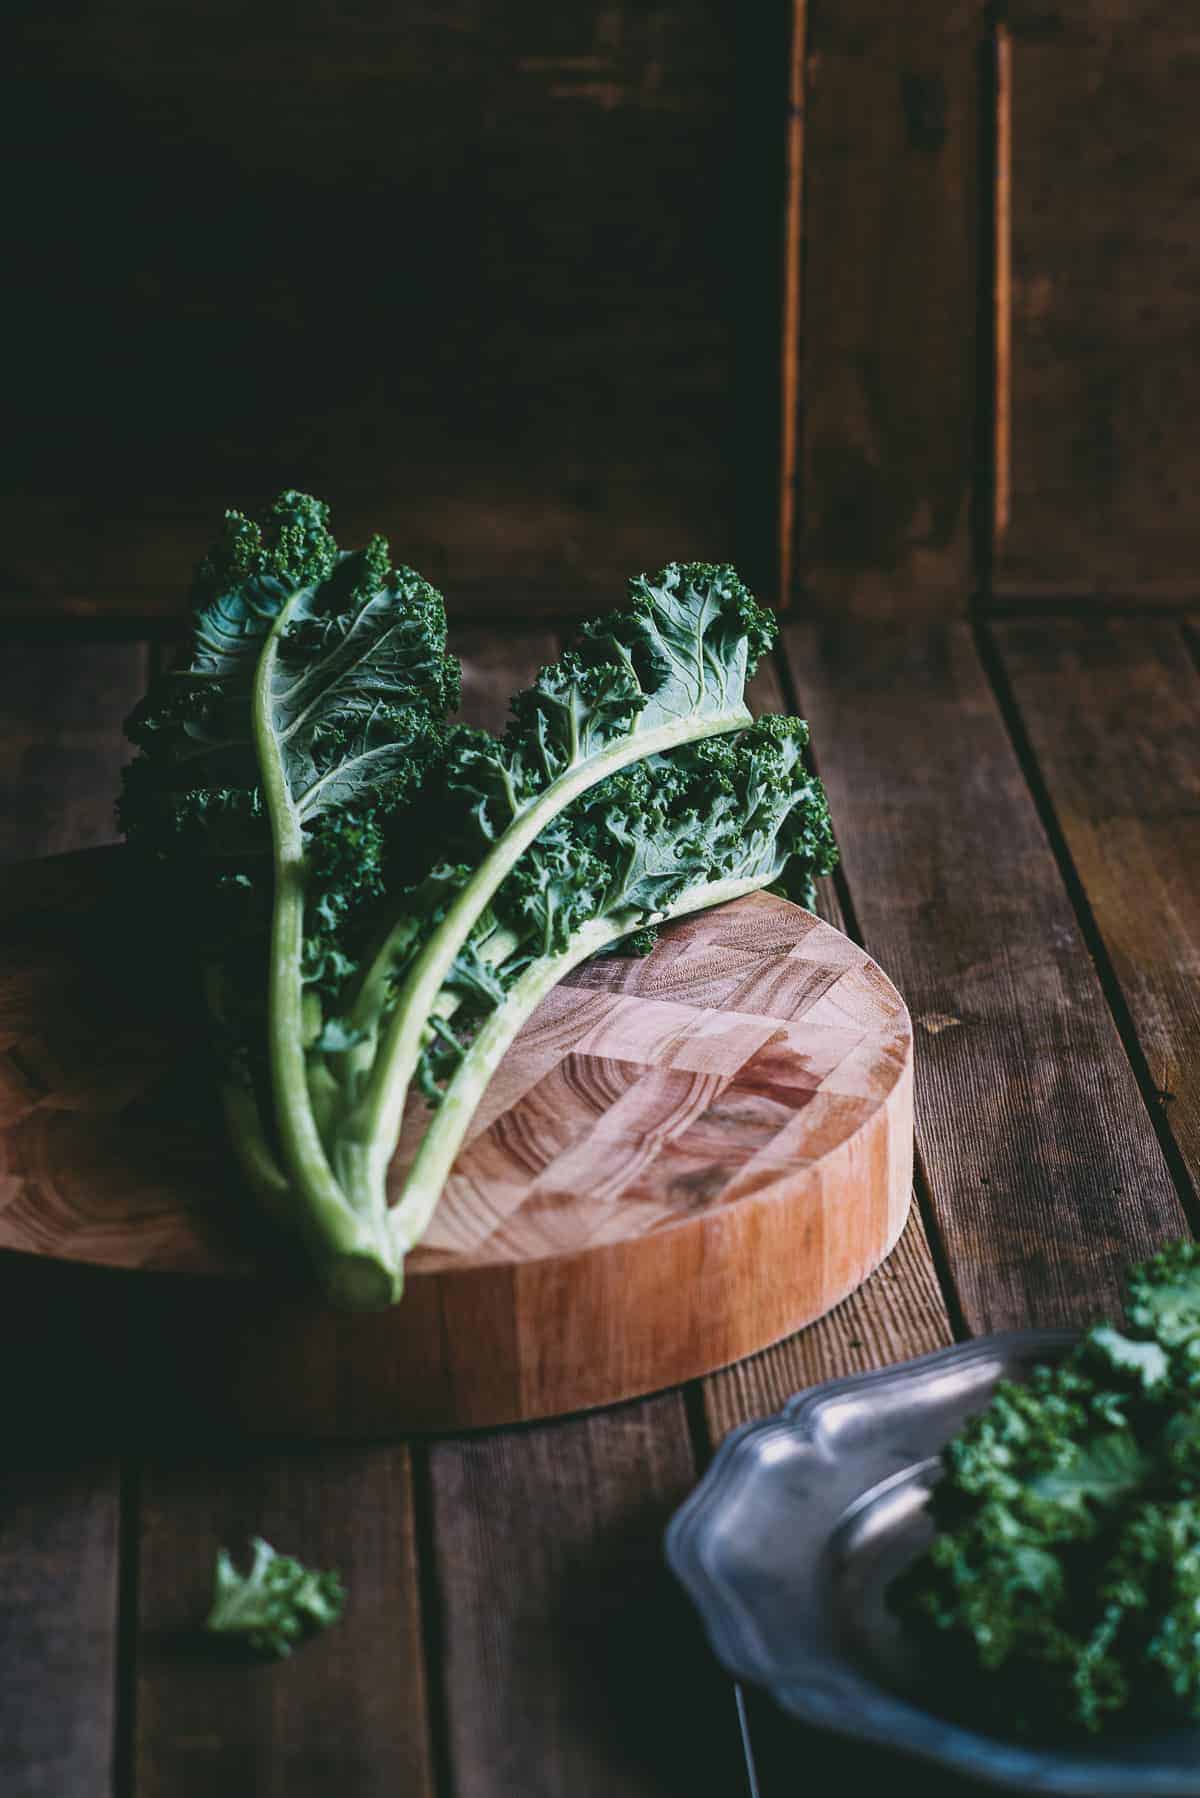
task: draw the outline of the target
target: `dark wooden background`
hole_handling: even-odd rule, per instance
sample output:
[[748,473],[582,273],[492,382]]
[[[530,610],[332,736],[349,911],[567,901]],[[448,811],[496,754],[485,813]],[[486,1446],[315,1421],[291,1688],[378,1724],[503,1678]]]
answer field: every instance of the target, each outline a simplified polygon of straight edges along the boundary
[[763,590],[833,612],[964,605],[980,593],[1020,607],[1066,598],[1158,603],[1196,597],[1200,261],[1200,55],[1185,14],[1159,0],[1015,0],[1004,18],[974,0],[774,0],[635,5],[588,0],[298,0],[293,4],[15,1],[0,107],[7,144],[6,424],[0,603],[10,620],[177,618],[189,568],[222,509],[294,483],[329,495],[349,536],[382,526],[464,615],[522,618],[601,604],[630,572],[675,555],[734,556]]
[[[1200,1220],[1200,446],[1200,42],[1185,11],[1156,0],[926,0],[680,0],[672,6],[533,0],[17,3],[0,96],[6,155],[5,493],[0,531],[0,860],[109,840],[123,716],[182,622],[189,568],[222,511],[293,483],[328,495],[347,538],[380,528],[448,593],[472,717],[496,726],[506,694],[557,646],[557,621],[615,599],[626,574],[676,555],[731,556],[790,617],[757,701],[809,714],[844,856],[821,904],[894,975],[917,1023],[917,1208],[898,1252],[846,1306],[778,1348],[683,1391],[522,1432],[327,1451],[114,1439],[100,1408],[129,1349],[123,1306],[68,1271],[12,1269],[0,1288],[0,1338],[10,1376],[0,1512],[0,1791],[28,1795],[453,1792],[456,1798],[648,1798],[742,1789],[731,1698],[661,1567],[660,1530],[723,1432],[807,1384],[992,1329],[1081,1320],[1115,1301],[1126,1263]],[[341,1566],[366,1599],[282,1684],[229,1680],[180,1648],[202,1604],[213,1540],[289,1525],[308,1558]],[[754,1719],[764,1796],[880,1785],[905,1769],[774,1725],[765,1708]],[[95,1415],[94,1443],[44,1396],[48,1353],[65,1399]]]
[[673,555],[736,556],[759,584],[841,610],[850,596],[965,597],[982,581],[1009,605],[1065,596],[1157,601],[1195,596],[1199,271],[1200,57],[1185,16],[1158,0],[1015,0],[1006,20],[965,2],[683,0],[674,6],[507,0],[299,0],[292,5],[16,2],[16,43],[0,85],[8,181],[7,453],[0,602],[11,617],[170,618],[215,515],[290,482],[328,494],[349,534],[384,525],[462,614],[522,616],[598,603],[633,570]]
[[24,29],[0,91],[11,169],[7,229],[13,274],[8,438],[14,462],[4,520],[3,602],[12,612],[163,616],[178,610],[183,576],[223,508],[292,484],[329,496],[348,535],[383,527],[461,612],[562,610],[610,597],[629,573],[672,556],[746,554],[768,583],[777,447],[778,278],[789,29],[785,5],[717,0],[672,7],[519,0],[301,0],[295,5],[122,0],[47,6],[16,0]]

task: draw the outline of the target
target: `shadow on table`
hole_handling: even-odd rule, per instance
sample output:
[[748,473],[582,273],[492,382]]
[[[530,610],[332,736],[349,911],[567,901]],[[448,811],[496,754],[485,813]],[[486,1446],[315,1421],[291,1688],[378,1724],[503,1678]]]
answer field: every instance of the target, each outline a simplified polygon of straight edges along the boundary
[[746,1687],[746,1712],[758,1780],[758,1798],[799,1798],[800,1793],[843,1794],[850,1798],[866,1792],[919,1791],[922,1798],[995,1798],[995,1788],[884,1749],[842,1739],[797,1722],[781,1711],[765,1693]]
[[627,1513],[601,1536],[587,1562],[572,1565],[562,1587],[552,1629],[566,1656],[577,1726],[621,1745],[621,1756],[639,1769],[630,1792],[721,1798],[747,1791],[733,1686],[713,1659],[690,1607],[662,1560],[662,1536],[668,1514],[654,1504]]

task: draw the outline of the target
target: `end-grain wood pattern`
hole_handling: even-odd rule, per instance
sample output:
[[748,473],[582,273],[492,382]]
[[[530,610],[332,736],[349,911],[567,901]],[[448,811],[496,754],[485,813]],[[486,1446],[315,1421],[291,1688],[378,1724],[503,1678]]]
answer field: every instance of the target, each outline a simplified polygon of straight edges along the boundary
[[[265,1330],[258,1284],[224,1306],[242,1412],[271,1426],[338,1432],[493,1423],[602,1404],[703,1373],[760,1348],[820,1315],[854,1288],[894,1245],[907,1213],[911,1173],[911,1026],[900,995],[865,953],[808,912],[759,893],[669,927],[651,958],[587,963],[543,1001],[492,1080],[424,1242],[410,1258],[406,1299],[386,1314],[352,1319],[279,1295]],[[250,1272],[250,1240],[238,1235],[236,1185],[219,1157],[211,1119],[196,1116],[194,1084],[179,1096],[179,1047],[161,1018],[112,1014],[113,992],[76,949],[46,944],[46,879],[120,879],[120,850],[30,874],[42,903],[10,922],[2,985],[4,1207],[0,1213],[0,1247],[130,1268],[231,1275]],[[397,1188],[428,1114],[413,1096],[393,1174]]]

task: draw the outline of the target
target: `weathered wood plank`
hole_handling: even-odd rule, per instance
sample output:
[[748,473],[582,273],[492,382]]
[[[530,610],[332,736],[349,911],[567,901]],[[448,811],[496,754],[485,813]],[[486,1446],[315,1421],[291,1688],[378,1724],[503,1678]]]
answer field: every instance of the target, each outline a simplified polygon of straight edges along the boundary
[[993,633],[1057,820],[1129,1013],[1157,1104],[1195,1184],[1200,1187],[1200,884],[1200,676],[1181,626],[1163,618],[996,622]]
[[959,610],[967,587],[976,381],[979,67],[983,11],[948,0],[900,9],[882,0],[845,0],[813,11],[808,19],[804,296],[800,330],[801,492],[795,571],[810,604],[837,615],[852,595],[858,607],[878,611]]
[[[110,1458],[81,1446],[73,1432],[56,1452],[33,1448],[19,1433],[8,1435],[0,1486],[0,1788],[8,1798],[57,1798],[68,1793],[84,1798],[107,1798],[113,1737],[118,1545],[117,1473]],[[23,1360],[29,1353],[28,1342],[8,1345]]]
[[[101,1798],[108,1793],[115,1718],[120,1470],[110,1448],[98,1440],[120,1372],[122,1325],[104,1306],[112,1287],[73,1270],[32,1268],[23,1256],[0,1258],[0,1344],[7,1367],[38,1370],[10,1381],[12,1403],[0,1496],[0,1787],[13,1798],[57,1798],[61,1792]],[[142,690],[147,651],[141,644],[22,644],[9,641],[0,651],[0,861],[13,861],[101,842],[116,834],[111,805],[123,760],[120,721]]]
[[[774,1411],[798,1390],[848,1373],[911,1358],[946,1345],[952,1338],[951,1326],[916,1200],[904,1233],[889,1259],[858,1291],[816,1323],[761,1354],[737,1363],[703,1382],[704,1415],[712,1444],[747,1419]],[[755,712],[789,710],[776,665],[770,659],[761,665],[748,693]],[[847,927],[834,880],[825,880],[819,888],[818,913],[838,929]],[[820,762],[821,744],[813,745]]]
[[[158,1463],[145,1473],[139,1652],[137,1763],[140,1795],[210,1793],[218,1783],[296,1795],[344,1791],[425,1793],[434,1780],[423,1689],[421,1627],[416,1581],[411,1470],[407,1448],[398,1446],[344,1454],[338,1450],[238,1459],[226,1453],[223,1465]],[[316,1564],[340,1566],[359,1605],[326,1643],[313,1644],[285,1668],[256,1677],[179,1653],[171,1638],[202,1617],[215,1546],[256,1533]],[[489,636],[460,632],[454,646],[464,661],[464,714],[473,724],[502,728],[509,695],[557,646],[548,634],[514,638],[506,656]]]
[[[10,369],[6,402],[21,466],[2,508],[1,604],[29,611],[171,613],[224,505],[251,505],[274,485],[300,485],[327,496],[350,540],[379,528],[459,606],[528,614],[618,596],[625,575],[673,556],[730,554],[739,466],[755,461],[769,490],[772,461],[732,431],[738,376],[774,331],[762,321],[778,215],[756,192],[778,186],[779,151],[762,158],[763,85],[745,78],[782,7],[741,9],[731,0],[675,7],[478,0],[343,12],[311,0],[287,12],[237,16],[238,57],[229,58],[230,7],[123,0],[62,20],[27,2],[16,7],[1,109],[11,151],[35,162],[40,176],[9,208],[8,243],[27,278],[9,298],[22,355]],[[764,59],[782,68],[783,36]]]
[[[850,1372],[901,1361],[947,1345],[952,1329],[915,1198],[907,1227],[889,1259],[854,1294],[814,1324],[760,1354],[738,1362],[700,1383],[701,1407],[709,1449],[739,1424],[779,1409],[797,1391]],[[891,1768],[886,1756],[875,1755],[818,1731],[804,1729],[782,1715],[763,1694],[746,1691],[746,1720],[761,1798],[778,1798],[794,1789],[798,1766],[814,1789],[840,1784],[854,1790],[865,1787]],[[781,677],[781,659],[768,658],[760,666],[747,692],[754,713],[790,711]],[[843,931],[847,926],[834,880],[820,883],[817,909],[822,917]]]
[[1167,0],[1141,0],[1117,7],[1108,0],[1019,0],[1009,9],[1012,32],[1012,446],[1010,522],[997,543],[994,585],[999,593],[1196,597],[1200,559],[1200,455],[1194,423],[1200,400],[1200,344],[1194,295],[1200,276],[1200,233],[1193,199],[1200,179],[1200,141],[1195,130],[1200,74],[1190,17]]
[[[253,1792],[265,1798],[393,1798],[396,1793],[426,1798],[433,1792],[420,1631],[409,1452],[403,1444],[348,1448],[328,1444],[272,1452],[214,1444],[152,1461],[142,1475],[134,1786],[139,1798],[211,1798],[215,1792]],[[241,1556],[251,1534],[318,1567],[340,1569],[350,1594],[342,1622],[283,1663],[257,1668],[223,1660],[197,1634],[211,1598],[213,1559],[219,1543]]]
[[[853,1295],[813,1325],[758,1355],[739,1362],[701,1383],[703,1417],[710,1447],[741,1423],[778,1410],[796,1391],[848,1373],[898,1362],[945,1346],[952,1338],[951,1325],[915,1196],[907,1227],[891,1256]],[[813,1789],[864,1789],[896,1774],[893,1759],[796,1724],[778,1711],[764,1694],[746,1691],[746,1718],[761,1798],[780,1798],[794,1790],[798,1767]],[[790,710],[776,660],[763,662],[748,691],[754,712]],[[830,878],[819,885],[818,913],[837,928],[847,929],[835,882]],[[929,1798],[948,1798],[960,1788],[930,1783]],[[815,760],[821,764],[821,745],[814,743]]]
[[917,1137],[964,1319],[973,1331],[1084,1319],[1115,1299],[1126,1262],[1185,1230],[1183,1213],[1058,870],[966,624],[928,628],[789,627],[786,634],[794,682],[811,717],[863,939],[906,996],[917,1028]]
[[806,131],[808,0],[792,0],[788,33],[786,119],[782,205],[783,221],[780,288],[781,302],[779,342],[777,348],[779,367],[779,449],[777,539],[779,599],[784,603],[792,596],[795,577],[794,560],[798,545],[798,513],[800,470],[801,344],[804,284],[804,200]]
[[[1184,1221],[1053,860],[964,625],[928,633],[789,629],[792,673],[814,732],[863,939],[904,991],[918,1027],[917,1135],[933,1190],[933,1206],[968,1325],[975,1331],[1084,1318],[1114,1298],[1123,1264],[1166,1235],[1184,1233]],[[924,1244],[905,1240],[884,1268],[843,1307],[787,1345],[708,1382],[707,1415],[717,1429],[778,1404],[794,1387],[935,1346],[949,1334]],[[894,1756],[798,1727],[751,1693],[748,1714],[762,1798],[784,1798],[801,1767],[813,1789],[867,1790],[903,1772]],[[980,1787],[914,1764],[913,1775],[929,1798],[966,1798]]]
[[661,1560],[661,1530],[696,1478],[681,1396],[673,1395],[524,1431],[435,1444],[430,1451],[438,1608],[454,1798],[496,1798],[516,1791],[531,1798],[647,1798],[738,1791],[738,1752],[732,1696]]
[[[699,1632],[661,1565],[660,1539],[667,1517],[695,1480],[695,1468],[682,1396],[678,1393],[520,1432],[438,1442],[428,1451],[437,1613],[431,1622],[441,1651],[446,1733],[454,1798],[493,1798],[513,1790],[534,1798],[610,1798],[695,1792],[714,1767],[729,1783],[738,1770],[735,1719],[728,1687],[700,1646]],[[507,638],[461,633],[454,644],[464,663],[464,713],[471,723],[501,728],[510,696],[558,651],[554,640],[533,632]],[[712,1694],[712,1705],[697,1704],[696,1692]]]

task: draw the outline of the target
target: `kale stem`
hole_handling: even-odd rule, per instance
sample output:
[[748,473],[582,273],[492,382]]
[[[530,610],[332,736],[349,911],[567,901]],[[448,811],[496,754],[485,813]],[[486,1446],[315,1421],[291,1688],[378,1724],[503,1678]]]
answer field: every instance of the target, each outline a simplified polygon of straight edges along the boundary
[[583,793],[623,766],[688,742],[741,729],[753,721],[742,704],[703,720],[691,715],[644,732],[624,736],[578,766],[571,767],[550,784],[506,830],[461,889],[440,924],[416,958],[401,989],[361,1103],[346,1121],[346,1132],[357,1141],[371,1166],[373,1185],[381,1194],[398,1138],[407,1093],[420,1053],[426,1021],[455,959],[479,917],[510,870],[548,822]]
[[425,1233],[484,1090],[504,1052],[546,993],[579,963],[634,930],[734,899],[768,884],[775,871],[754,877],[716,881],[692,888],[662,912],[647,916],[640,908],[592,920],[581,927],[566,950],[530,963],[480,1030],[447,1085],[442,1101],[428,1126],[398,1202],[389,1215],[389,1226],[397,1258],[407,1254]]
[[307,1237],[316,1265],[334,1302],[357,1308],[377,1308],[399,1296],[399,1271],[388,1263],[385,1196],[374,1217],[360,1217],[348,1202],[330,1168],[310,1101],[306,1064],[301,963],[304,942],[305,870],[303,831],[288,785],[272,717],[272,686],[280,636],[304,589],[298,589],[285,601],[273,623],[256,669],[253,693],[253,730],[273,843],[275,883],[268,996],[268,1039],[276,1118],[285,1165],[298,1193],[307,1201],[296,1208],[296,1220]]
[[251,1189],[272,1217],[287,1224],[292,1223],[288,1182],[266,1137],[257,1103],[250,1087],[230,1079],[221,1084],[221,1100],[227,1128],[240,1167]]

